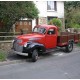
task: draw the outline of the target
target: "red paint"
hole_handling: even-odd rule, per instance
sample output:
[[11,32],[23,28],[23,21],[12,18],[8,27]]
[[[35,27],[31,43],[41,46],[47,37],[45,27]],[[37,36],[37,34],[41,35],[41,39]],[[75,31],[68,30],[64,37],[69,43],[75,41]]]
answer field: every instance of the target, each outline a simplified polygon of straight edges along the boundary
[[[57,31],[57,27],[52,25],[40,25],[38,26],[34,26],[37,27],[41,27],[46,29],[46,33],[44,34],[35,33],[29,34],[21,35],[17,37],[20,41],[21,40],[23,41],[20,43],[19,44],[23,45],[27,42],[31,40],[29,39],[34,39],[36,40],[32,40],[32,41],[40,43],[44,45],[46,49],[47,48],[53,48],[57,46],[57,35],[58,37]],[[55,29],[55,34],[51,35],[49,35],[47,34],[49,29]],[[36,38],[38,39],[35,39]]]
[[[57,45],[57,35],[58,37],[57,32],[57,27],[53,26],[50,26],[47,31],[45,38],[45,44],[46,48],[55,48]],[[49,29],[55,29],[55,34],[53,34],[51,35],[47,34]]]
[[[21,40],[23,41],[18,44],[23,45],[27,42],[31,41],[39,43],[44,45],[46,49],[53,48],[55,48],[57,46],[63,46],[67,45],[69,40],[72,39],[74,39],[74,42],[77,42],[77,40],[80,41],[79,38],[80,40],[80,34],[78,34],[78,40],[74,34],[74,38],[72,37],[69,36],[71,35],[67,36],[69,35],[66,36],[67,38],[66,42],[60,43],[62,42],[58,42],[57,44],[58,34],[58,28],[56,26],[50,25],[37,25],[39,26],[35,26],[35,28],[44,28],[46,30],[45,34],[35,32],[31,34],[27,34],[18,36],[17,39]],[[48,35],[49,30],[54,30],[55,32],[55,33],[50,35],[49,33]]]

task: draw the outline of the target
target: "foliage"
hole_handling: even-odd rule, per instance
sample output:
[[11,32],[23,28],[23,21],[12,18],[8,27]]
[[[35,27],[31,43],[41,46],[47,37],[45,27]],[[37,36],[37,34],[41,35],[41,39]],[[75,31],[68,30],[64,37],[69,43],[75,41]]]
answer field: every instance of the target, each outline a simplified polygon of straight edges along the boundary
[[73,28],[71,27],[76,28],[80,28],[80,1],[67,1],[69,2],[65,2],[65,24],[66,28],[70,28],[68,27]]
[[80,25],[78,24],[73,23],[72,26],[72,27],[76,29],[76,28],[80,28]]
[[61,31],[62,24],[61,20],[57,18],[54,18],[50,20],[49,24],[57,26]]
[[29,18],[33,18],[31,19],[39,17],[38,16],[38,12],[39,14],[38,10],[35,5],[32,1],[0,1],[0,21],[4,23],[4,24],[3,30],[5,31],[9,31],[12,25],[17,21],[22,18],[26,18],[24,17]]
[[0,51],[0,61],[5,61],[6,60],[6,56],[4,52],[2,51]]

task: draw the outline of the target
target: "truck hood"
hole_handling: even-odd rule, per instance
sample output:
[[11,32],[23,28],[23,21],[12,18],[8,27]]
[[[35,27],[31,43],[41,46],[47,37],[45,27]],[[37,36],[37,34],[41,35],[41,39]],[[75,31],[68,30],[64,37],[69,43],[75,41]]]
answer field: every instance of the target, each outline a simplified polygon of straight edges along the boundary
[[27,34],[21,35],[16,38],[21,39],[25,39],[36,38],[40,38],[44,36],[42,34],[38,34],[34,33],[35,34]]
[[17,39],[19,39],[23,41],[23,43],[29,41],[37,41],[43,38],[45,36],[42,34],[32,33],[34,34],[26,34],[18,36]]

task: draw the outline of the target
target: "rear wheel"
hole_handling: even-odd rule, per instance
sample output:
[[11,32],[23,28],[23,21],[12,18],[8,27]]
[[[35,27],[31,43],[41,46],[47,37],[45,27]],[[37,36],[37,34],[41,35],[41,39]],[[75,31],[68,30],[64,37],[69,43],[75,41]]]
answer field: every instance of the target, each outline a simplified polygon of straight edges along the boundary
[[65,48],[66,52],[71,52],[73,49],[73,43],[71,42],[69,42],[67,46]]
[[32,57],[32,61],[35,62],[38,60],[38,52],[35,48],[35,50],[33,50]]

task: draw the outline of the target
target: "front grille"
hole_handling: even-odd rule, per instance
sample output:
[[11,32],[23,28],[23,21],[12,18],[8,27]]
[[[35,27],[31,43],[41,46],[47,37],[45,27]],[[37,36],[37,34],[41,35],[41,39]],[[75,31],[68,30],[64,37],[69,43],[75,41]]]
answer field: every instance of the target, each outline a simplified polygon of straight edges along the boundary
[[18,44],[18,40],[15,40],[13,44],[13,48],[15,51],[22,52],[23,50],[23,46],[22,46]]

